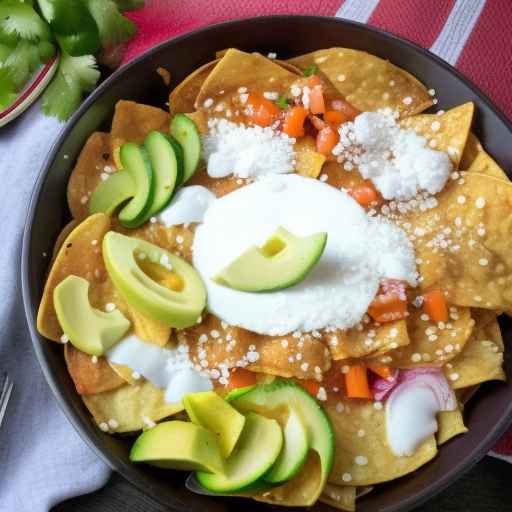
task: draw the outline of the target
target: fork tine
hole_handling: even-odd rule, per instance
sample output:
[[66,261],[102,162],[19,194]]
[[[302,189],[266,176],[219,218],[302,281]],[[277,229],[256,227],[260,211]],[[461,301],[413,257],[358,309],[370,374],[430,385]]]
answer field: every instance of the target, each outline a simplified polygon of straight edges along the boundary
[[13,388],[14,384],[5,372],[4,376],[4,380],[2,390],[0,398],[0,426],[1,426],[7,407]]

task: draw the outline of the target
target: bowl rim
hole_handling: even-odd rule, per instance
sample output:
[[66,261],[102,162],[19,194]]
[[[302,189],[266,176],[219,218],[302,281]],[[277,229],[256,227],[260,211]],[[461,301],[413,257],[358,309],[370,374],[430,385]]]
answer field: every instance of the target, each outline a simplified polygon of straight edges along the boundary
[[[512,138],[512,124],[484,92],[454,67],[427,49],[423,48],[411,41],[381,29],[359,22],[333,16],[285,15],[275,15],[239,18],[201,27],[176,37],[170,38],[149,49],[118,69],[103,81],[83,102],[79,108],[67,122],[54,142],[39,171],[30,199],[23,231],[20,266],[21,272],[22,298],[26,320],[33,348],[40,367],[56,401],[70,423],[90,449],[113,470],[119,473],[140,491],[148,495],[147,484],[130,472],[130,466],[100,448],[86,432],[79,418],[68,405],[63,392],[57,383],[51,370],[44,360],[42,340],[36,329],[34,306],[31,302],[29,276],[30,244],[33,224],[41,190],[54,160],[61,146],[77,122],[103,92],[141,62],[152,57],[166,47],[195,37],[199,34],[220,30],[229,26],[246,23],[263,23],[267,21],[286,21],[293,19],[314,23],[327,20],[341,26],[352,26],[390,40],[399,47],[406,47],[445,69],[471,90],[473,94],[491,110],[507,128]],[[437,481],[427,484],[418,492],[403,499],[398,507],[391,510],[405,512],[424,503],[441,492],[471,469],[478,461],[482,459],[512,423],[512,402],[508,409],[461,463],[451,468]],[[157,502],[159,497],[152,496]]]

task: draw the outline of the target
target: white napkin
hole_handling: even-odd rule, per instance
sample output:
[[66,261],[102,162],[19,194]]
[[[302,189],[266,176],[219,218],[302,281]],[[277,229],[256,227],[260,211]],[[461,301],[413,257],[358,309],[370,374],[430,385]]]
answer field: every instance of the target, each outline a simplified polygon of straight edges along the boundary
[[0,433],[0,510],[7,512],[46,512],[54,505],[67,498],[91,492],[104,485],[111,472],[84,443],[60,410],[45,381],[32,349],[25,321],[20,288],[20,260],[22,232],[32,191],[46,156],[63,125],[41,114],[36,103],[23,116],[0,130],[0,224],[0,372],[7,371],[14,382],[14,389]]

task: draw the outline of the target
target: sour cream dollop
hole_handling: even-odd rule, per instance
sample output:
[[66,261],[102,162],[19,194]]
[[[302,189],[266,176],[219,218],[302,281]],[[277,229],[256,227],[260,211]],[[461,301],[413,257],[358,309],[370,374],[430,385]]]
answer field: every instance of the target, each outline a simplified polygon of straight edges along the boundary
[[[228,323],[267,335],[283,335],[297,330],[306,331],[328,327],[349,328],[360,321],[377,291],[381,278],[403,279],[415,286],[416,276],[414,252],[404,232],[396,226],[369,216],[348,194],[325,183],[296,175],[275,175],[266,177],[216,200],[205,213],[204,221],[196,230],[193,247],[193,263],[205,282],[208,295],[208,310]],[[302,282],[288,289],[270,293],[250,293],[238,291],[221,286],[211,280],[214,275],[252,245],[262,245],[280,225],[299,237],[324,231],[328,233],[326,248],[318,264]]]
[[196,185],[194,186],[187,186],[180,189],[166,208],[159,213],[158,220],[167,227],[171,227],[177,225],[189,223],[202,222],[205,212],[211,204],[216,199],[215,195],[203,186]]

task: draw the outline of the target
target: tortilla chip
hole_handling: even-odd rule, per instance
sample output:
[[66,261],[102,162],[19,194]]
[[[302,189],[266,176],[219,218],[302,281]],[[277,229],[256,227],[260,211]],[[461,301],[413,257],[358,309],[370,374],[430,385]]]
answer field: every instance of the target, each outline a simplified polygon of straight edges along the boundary
[[284,506],[307,506],[311,505],[312,497],[318,495],[318,488],[321,483],[321,465],[319,456],[315,451],[310,450],[308,458],[299,473],[294,478],[282,485],[260,493],[255,494],[253,497],[256,501]]
[[306,136],[299,139],[294,146],[296,166],[295,167],[295,172],[300,175],[306,177],[317,178],[320,174],[323,165],[326,160],[326,157],[316,151],[316,145],[312,136]]
[[79,223],[79,222],[75,220],[71,220],[62,230],[58,236],[55,242],[52,254],[52,264],[56,257],[65,240],[69,235],[75,228]]
[[506,377],[502,367],[503,361],[503,344],[495,314],[491,313],[475,316],[476,324],[471,337],[460,355],[444,367],[445,374],[450,381],[454,389],[459,389],[477,385],[490,380],[505,380]]
[[89,201],[92,193],[101,181],[101,175],[107,170],[114,170],[114,163],[112,152],[111,136],[108,133],[96,132],[89,137],[80,154],[74,169],[71,174],[67,188],[67,195],[68,205],[72,215],[76,220],[80,221],[86,218],[89,214]]
[[338,331],[328,337],[328,345],[333,359],[337,360],[351,358],[357,358],[377,353],[385,353],[392,349],[407,345],[409,344],[409,339],[406,322],[402,320],[381,325],[374,322],[362,323],[355,327],[344,331]]
[[373,111],[387,107],[399,112],[401,117],[412,115],[423,111],[432,105],[432,101],[426,89],[415,77],[387,61],[362,51],[344,48],[332,48],[317,51],[287,60],[303,70],[314,64],[318,69],[318,75],[354,106],[361,111]]
[[420,287],[423,291],[438,287],[446,293],[448,303],[460,306],[476,307],[504,311],[512,309],[512,253],[510,246],[512,227],[512,185],[503,181],[477,173],[464,173],[461,179],[450,182],[438,196],[438,207],[424,212],[414,212],[399,223],[412,237],[421,278]]
[[146,135],[152,130],[160,130],[167,133],[169,129],[170,116],[168,112],[155,107],[130,101],[121,100],[116,103],[114,115],[112,120],[111,135],[113,139],[124,142],[142,143]]
[[356,510],[356,487],[348,486],[337,486],[329,483],[325,485],[323,493],[319,499],[320,501],[337,509],[352,512]]
[[[440,366],[457,356],[462,351],[472,332],[475,322],[471,317],[470,308],[460,308],[452,307],[450,311],[451,318],[441,329],[437,323],[421,318],[423,310],[415,308],[410,308],[410,314],[406,322],[410,343],[395,350],[387,352],[384,361],[391,366],[399,368],[410,368],[429,365]],[[382,362],[382,358],[378,359]]]
[[114,390],[104,392],[89,396],[82,396],[83,401],[98,425],[105,423],[109,426],[109,433],[131,432],[141,430],[149,420],[155,422],[184,410],[181,404],[172,404],[165,402],[163,390],[157,388],[147,380],[135,386],[125,385]]
[[501,351],[505,350],[502,334],[498,321],[498,315],[496,311],[474,308],[472,308],[471,313],[477,324],[480,330],[478,335],[481,337],[492,341],[499,347]]
[[[248,88],[248,92],[257,92],[261,94],[267,91],[274,91],[280,94],[287,92],[291,84],[297,79],[297,75],[286,70],[271,60],[264,57],[259,54],[250,54],[234,49],[229,49],[221,60],[215,67],[203,84],[196,100],[195,106],[197,110],[207,109],[211,114],[215,114],[215,108],[222,103],[224,116],[230,109],[233,122],[242,118],[240,111],[244,105],[240,102],[238,88],[243,87]],[[211,99],[215,101],[210,107],[204,107],[205,101]]]
[[116,364],[109,360],[107,360],[108,364],[113,372],[124,382],[122,383],[127,383],[131,385],[135,385],[141,382],[142,377],[136,380],[133,376],[134,372],[132,369],[125,365]]
[[467,139],[466,144],[463,151],[460,163],[460,169],[465,170],[469,169],[470,166],[479,153],[484,150],[480,142],[474,133],[470,132]]
[[413,129],[429,141],[429,146],[436,150],[445,152],[448,154],[456,168],[458,167],[469,135],[474,113],[474,104],[469,102],[451,109],[441,115],[431,114],[424,114],[403,119],[400,123],[401,127]]
[[64,348],[64,355],[68,371],[75,385],[77,392],[81,395],[90,395],[115,389],[125,384],[125,381],[113,371],[105,358],[101,357],[96,358],[94,363],[91,356],[75,348],[68,342]]
[[471,386],[464,388],[456,389],[455,392],[458,402],[464,406],[474,395],[478,390],[480,386],[481,385],[473,385],[475,386]]
[[190,74],[179,84],[171,91],[169,98],[169,107],[171,115],[178,113],[190,113],[195,111],[194,103],[204,82],[208,76],[220,60],[218,57],[217,59],[209,62],[199,67]]
[[507,175],[501,168],[489,155],[483,150],[478,153],[471,165],[468,169],[468,172],[474,172],[487,175],[495,178],[504,180],[510,183],[510,181]]
[[[339,402],[329,401],[324,408],[331,419],[335,435],[335,447],[336,455],[331,473],[328,481],[338,485],[363,486],[370,485],[391,480],[412,472],[433,458],[437,452],[436,442],[434,436],[430,436],[416,451],[412,456],[396,457],[392,452],[387,443],[385,412],[385,408],[376,409],[372,401],[344,400]],[[366,457],[362,465],[356,463],[356,457]]]
[[467,432],[468,428],[465,426],[463,416],[461,410],[457,409],[453,411],[444,411],[439,413],[437,417],[438,425],[438,431],[436,435],[438,445],[441,445],[456,436]]

